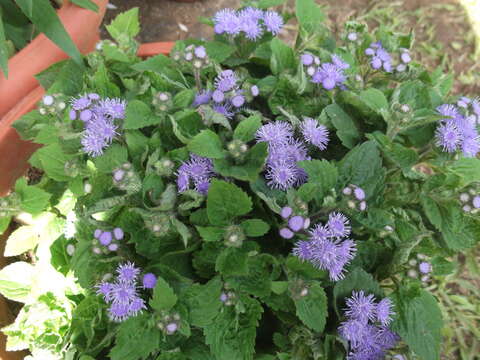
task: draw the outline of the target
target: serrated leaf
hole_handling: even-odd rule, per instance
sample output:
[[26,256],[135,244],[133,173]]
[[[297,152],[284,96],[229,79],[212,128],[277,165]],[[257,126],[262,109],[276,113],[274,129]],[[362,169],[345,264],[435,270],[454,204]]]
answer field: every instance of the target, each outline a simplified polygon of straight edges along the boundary
[[208,218],[211,224],[217,226],[225,226],[230,225],[231,221],[236,217],[244,215],[251,211],[252,207],[252,201],[245,192],[235,185],[221,180],[214,179],[209,189],[207,197],[207,210]]
[[28,263],[19,261],[8,265],[0,271],[0,293],[5,297],[11,300],[25,303],[29,296],[35,271],[34,266]]
[[173,103],[175,107],[181,108],[185,108],[189,107],[192,103],[195,97],[195,91],[190,89],[186,89],[177,93],[173,98]]
[[61,147],[58,143],[54,143],[47,146],[40,148],[35,154],[41,163],[42,168],[51,179],[58,181],[68,181],[73,179],[65,174],[65,163],[73,157],[64,153]]
[[250,219],[242,222],[240,225],[244,231],[246,236],[251,237],[257,237],[262,236],[268,232],[270,228],[269,224],[259,219]]
[[170,310],[177,302],[177,297],[173,290],[170,286],[162,277],[158,277],[156,285],[153,291],[152,299],[149,302],[150,306],[157,312],[166,311]]
[[255,138],[255,134],[262,124],[260,115],[256,114],[249,117],[243,120],[239,123],[235,129],[233,136],[234,139],[239,140],[245,142],[249,142]]
[[304,201],[308,201],[314,198],[319,202],[321,202],[326,194],[333,188],[334,188],[337,182],[338,174],[337,168],[331,163],[325,160],[309,160],[298,162],[298,165],[306,171],[308,175],[308,182],[300,187],[299,192],[299,196],[301,196]]
[[151,109],[148,105],[141,101],[137,100],[132,100],[127,104],[125,119],[123,127],[127,130],[135,129],[139,129],[145,127],[158,124],[161,122],[161,118],[154,115]]
[[206,129],[203,130],[193,138],[190,141],[187,146],[190,151],[198,155],[209,158],[214,159],[220,159],[225,156],[221,141],[218,135],[210,130]]
[[294,53],[291,47],[286,44],[278,38],[274,37],[271,42],[270,45],[272,52],[271,63],[270,65],[273,73],[277,74],[291,70],[291,71],[295,70],[296,66],[296,62]]
[[325,15],[319,6],[315,2],[314,0],[296,0],[296,16],[301,27],[302,27],[309,32],[313,32],[319,28],[322,24],[325,19]]
[[210,41],[205,43],[205,47],[208,55],[210,59],[219,63],[220,63],[232,55],[235,51],[235,47],[225,43],[217,41]]
[[133,8],[129,10],[118,15],[110,24],[106,26],[107,30],[112,37],[117,41],[122,42],[122,36],[126,36],[128,38],[132,38],[136,36],[140,31],[140,27],[138,15],[138,8]]
[[21,201],[20,207],[24,211],[28,212],[33,215],[37,215],[45,209],[49,203],[50,196],[52,195],[41,189],[35,186],[28,186],[25,178],[20,178],[15,185],[15,192],[20,195]]
[[451,170],[462,178],[462,186],[466,186],[472,183],[480,181],[480,159],[474,158],[466,158],[462,157],[454,162],[452,166],[451,165]]
[[98,171],[102,173],[111,173],[115,168],[128,161],[128,155],[127,148],[118,144],[112,144],[106,149],[102,155],[95,158],[94,163]]
[[166,69],[174,65],[173,60],[162,54],[161,54],[151,57],[146,60],[132,65],[131,68],[137,71],[150,71],[154,72],[161,73]]
[[361,101],[371,109],[377,113],[385,117],[389,110],[389,106],[388,101],[383,92],[375,88],[371,88],[361,92],[359,95]]
[[305,325],[311,329],[318,332],[322,332],[325,326],[328,313],[327,308],[327,298],[325,292],[318,282],[316,282],[308,288],[308,294],[295,301],[296,310],[296,314]]
[[358,141],[360,137],[360,135],[357,129],[356,125],[350,116],[337,104],[329,104],[324,110],[330,119],[333,125],[337,130],[336,134],[341,141],[344,146],[350,149],[353,148]]
[[248,274],[248,266],[247,262],[248,258],[248,253],[244,249],[240,248],[227,247],[221,252],[216,261],[215,270],[224,276],[240,276]]
[[182,297],[189,309],[189,322],[194,326],[203,327],[212,323],[222,307],[222,303],[220,300],[220,296],[222,288],[222,284],[219,278],[216,277],[204,285],[195,284],[190,287]]
[[206,227],[198,226],[195,227],[204,241],[211,242],[220,241],[223,237],[225,230],[222,228],[210,226]]
[[418,355],[423,360],[436,360],[440,358],[440,347],[442,340],[442,336],[441,331],[443,327],[442,315],[437,302],[431,294],[421,289],[420,294],[412,298],[409,294],[403,293],[395,293],[394,299],[395,301],[395,309],[398,314],[397,318],[391,325],[391,329],[399,334],[403,340],[409,345],[410,349]]

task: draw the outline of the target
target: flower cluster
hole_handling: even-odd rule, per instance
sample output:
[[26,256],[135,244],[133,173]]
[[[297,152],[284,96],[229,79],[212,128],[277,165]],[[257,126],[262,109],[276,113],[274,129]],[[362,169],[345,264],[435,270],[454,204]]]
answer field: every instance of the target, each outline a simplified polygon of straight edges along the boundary
[[208,90],[203,90],[197,93],[193,102],[192,106],[196,107],[207,104],[211,104],[213,109],[227,118],[230,119],[239,111],[243,108],[247,101],[260,94],[257,85],[249,86],[249,89],[240,88],[239,84],[239,80],[236,74],[231,70],[223,70],[216,78],[214,83],[216,88],[212,91]]
[[180,326],[180,322],[181,318],[179,314],[175,313],[171,314],[166,313],[162,315],[161,320],[157,323],[157,327],[161,330],[167,335],[172,335],[179,330]]
[[290,239],[294,236],[294,232],[298,232],[302,230],[307,229],[310,225],[310,218],[305,218],[299,215],[293,215],[293,208],[286,206],[281,209],[281,217],[288,221],[288,227],[283,227],[279,232],[280,236],[286,239]]
[[370,63],[372,68],[376,70],[382,69],[387,72],[392,72],[393,67],[392,64],[392,58],[390,54],[383,47],[381,42],[371,43],[369,48],[365,49],[365,54],[370,57]]
[[264,125],[257,130],[256,135],[257,142],[267,142],[269,154],[267,160],[266,173],[265,177],[269,186],[283,190],[302,184],[307,180],[307,175],[305,171],[296,164],[299,161],[309,160],[306,143],[312,144],[321,150],[325,150],[328,143],[328,131],[324,126],[319,124],[316,120],[306,117],[299,127],[304,141],[299,140],[294,137],[294,132],[293,128],[289,123],[281,121],[271,122]]
[[110,319],[117,322],[121,322],[130,317],[135,316],[141,312],[146,306],[144,300],[139,296],[137,286],[137,278],[140,272],[138,268],[135,267],[133,263],[128,262],[118,266],[116,272],[117,276],[114,282],[110,282],[104,281],[96,286],[98,295],[102,295],[104,299],[110,306],[108,310]]
[[365,211],[367,207],[366,199],[366,195],[363,189],[355,185],[350,184],[341,191],[348,198],[347,203],[349,208],[354,209],[361,211]]
[[110,231],[104,231],[100,229],[96,229],[94,232],[94,236],[93,245],[92,251],[96,254],[106,253],[111,252],[117,251],[119,247],[119,241],[124,238],[124,233],[122,229],[117,227]]
[[408,276],[415,279],[418,278],[424,283],[428,282],[430,279],[430,274],[433,269],[431,264],[428,260],[427,256],[423,254],[417,254],[416,259],[414,258],[410,259],[408,263],[410,268],[407,272]]
[[125,119],[126,102],[122,100],[109,98],[101,99],[99,95],[95,93],[90,93],[71,100],[71,108],[69,115],[71,120],[79,119],[84,122],[85,130],[81,142],[83,147],[82,151],[93,157],[102,155],[104,150],[113,140],[117,134],[117,127],[114,122],[115,119]]
[[302,240],[297,242],[293,250],[293,254],[302,260],[311,262],[317,268],[329,271],[330,280],[337,281],[344,277],[345,266],[354,258],[356,251],[356,245],[351,239],[343,239],[350,235],[351,229],[349,221],[342,213],[330,213],[328,221],[326,225],[318,224],[311,230],[309,240]]
[[120,166],[114,169],[112,173],[112,181],[114,186],[119,189],[131,193],[137,192],[141,187],[141,181],[138,174],[135,171],[131,163],[126,162]]
[[165,112],[170,109],[173,105],[173,101],[172,96],[169,92],[159,92],[153,96],[152,103],[155,109],[157,114],[160,114]]
[[477,115],[469,113],[469,107],[460,107],[450,104],[444,104],[436,108],[438,113],[445,117],[440,120],[440,124],[437,128],[436,133],[436,144],[441,147],[445,152],[455,152],[460,149],[466,157],[475,157],[480,149],[480,141],[478,132],[476,128]]
[[210,65],[211,63],[208,56],[206,49],[203,45],[196,46],[192,44],[192,45],[187,46],[184,50],[180,51],[176,51],[171,54],[172,58],[176,61],[181,61],[185,63],[191,64],[195,69],[200,69]]
[[351,297],[346,299],[346,308],[344,313],[347,318],[347,321],[342,322],[338,330],[340,335],[349,342],[350,352],[349,350],[348,359],[355,360],[380,360],[385,358],[385,352],[394,347],[399,340],[399,336],[393,332],[388,327],[394,314],[392,310],[393,304],[389,298],[384,298],[376,304],[374,294],[367,295],[362,291],[356,292],[354,291]]
[[211,178],[216,174],[213,169],[213,160],[191,153],[188,161],[182,163],[177,172],[177,185],[179,192],[183,192],[189,190],[192,182],[196,191],[201,194],[206,195],[209,187]]
[[471,188],[466,191],[462,192],[459,196],[459,199],[462,205],[462,208],[464,212],[475,214],[479,212],[480,210],[480,193],[476,190],[472,188]]
[[42,100],[39,105],[38,109],[39,113],[43,115],[50,114],[58,114],[62,112],[66,108],[66,104],[64,100],[62,95],[58,94],[48,95],[50,94],[43,96]]
[[216,13],[213,19],[214,25],[214,30],[216,34],[226,34],[235,37],[242,34],[248,39],[252,41],[255,41],[261,38],[266,31],[273,35],[277,35],[283,26],[283,19],[281,15],[274,11],[264,11],[256,8],[248,7],[239,11],[235,11],[231,9],[224,9]]
[[337,87],[343,90],[345,87],[344,83],[347,78],[343,71],[349,68],[349,64],[345,63],[338,55],[331,55],[331,62],[321,63],[319,58],[309,53],[305,53],[301,55],[301,61],[306,69],[306,73],[311,77],[311,82],[322,85],[325,90],[332,90]]

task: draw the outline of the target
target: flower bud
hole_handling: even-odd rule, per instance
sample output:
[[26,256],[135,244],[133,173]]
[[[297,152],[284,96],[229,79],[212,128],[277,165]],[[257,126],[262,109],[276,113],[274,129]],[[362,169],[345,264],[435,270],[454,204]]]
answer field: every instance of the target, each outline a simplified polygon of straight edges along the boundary
[[238,160],[242,160],[244,157],[248,149],[248,146],[243,142],[241,140],[235,139],[228,143],[227,148],[229,152],[229,153],[234,159]]
[[172,175],[173,174],[175,165],[174,162],[167,158],[163,158],[155,162],[153,166],[157,175],[167,177]]
[[142,185],[140,179],[138,175],[135,171],[130,163],[125,163],[118,168],[114,169],[112,175],[112,179],[114,186],[121,190],[125,191],[128,193],[134,193],[140,191]]
[[232,225],[227,228],[225,233],[224,236],[224,242],[226,246],[234,247],[238,247],[242,246],[242,244],[246,237],[243,230],[240,226],[236,225]]

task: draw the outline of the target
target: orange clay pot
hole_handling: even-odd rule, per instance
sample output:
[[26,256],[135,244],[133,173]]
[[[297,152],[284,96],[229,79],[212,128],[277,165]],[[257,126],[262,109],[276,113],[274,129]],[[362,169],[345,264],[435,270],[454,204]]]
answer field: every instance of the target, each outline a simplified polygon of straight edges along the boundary
[[[54,63],[67,58],[67,54],[65,53],[44,35],[40,34],[28,45],[11,58],[8,62],[9,74],[7,80],[1,72],[0,76],[0,119],[25,96],[39,85],[38,81],[34,77],[34,75],[44,70]],[[86,53],[92,50],[95,44],[99,40],[98,30],[105,13],[106,7],[108,0],[93,0],[99,7],[98,12],[93,11],[81,8],[67,1],[64,4],[57,13],[67,31],[78,48],[80,52]]]

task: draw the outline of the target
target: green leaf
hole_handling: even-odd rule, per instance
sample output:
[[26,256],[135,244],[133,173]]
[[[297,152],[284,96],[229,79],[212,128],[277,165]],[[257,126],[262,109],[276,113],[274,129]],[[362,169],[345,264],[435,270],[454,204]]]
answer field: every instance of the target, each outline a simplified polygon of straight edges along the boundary
[[10,224],[11,220],[11,216],[2,216],[4,217],[0,217],[0,235],[2,235],[8,227]]
[[7,45],[1,12],[0,13],[0,67],[1,67],[4,74],[5,78],[8,78],[8,67],[9,51]]
[[279,74],[289,70],[293,71],[296,67],[296,62],[294,53],[292,48],[276,37],[272,39],[270,44],[272,52],[271,64],[270,64],[273,74]]
[[315,32],[322,24],[325,19],[325,15],[319,6],[315,2],[314,0],[296,0],[296,16],[300,26],[304,28],[308,32]]
[[197,284],[191,285],[182,297],[189,309],[189,323],[194,326],[203,327],[212,323],[222,308],[222,304],[219,300],[222,288],[222,283],[218,277],[214,278],[204,285]]
[[195,91],[190,89],[186,89],[179,92],[174,96],[173,101],[175,107],[182,108],[188,108],[192,103],[195,97]]
[[271,288],[272,292],[278,295],[280,295],[284,293],[288,290],[288,285],[289,285],[287,281],[272,281],[271,284]]
[[138,13],[138,8],[133,8],[129,10],[118,15],[110,24],[106,26],[107,30],[112,37],[121,43],[122,37],[132,38],[136,36],[140,31],[140,27]]
[[140,72],[145,71],[150,71],[158,73],[162,73],[167,68],[171,67],[175,64],[172,59],[162,54],[159,54],[146,60],[132,65],[131,68],[135,70]]
[[440,346],[442,342],[442,336],[441,331],[443,327],[442,315],[435,298],[429,293],[421,289],[419,295],[413,297],[404,291],[399,292],[394,294],[395,306],[395,310],[398,315],[396,319],[391,325],[391,329],[399,334],[404,342],[409,345],[410,349],[418,355],[423,360],[436,360],[440,358]]
[[231,45],[222,42],[216,41],[210,41],[205,43],[205,47],[208,55],[210,59],[219,63],[225,60],[232,55],[235,51],[235,47]]
[[196,226],[196,228],[200,235],[204,241],[211,242],[220,241],[223,237],[225,230],[222,228],[209,226],[209,227]]
[[383,116],[388,113],[389,107],[388,101],[383,92],[375,88],[371,88],[363,91],[359,94],[361,101],[371,109],[377,113]]
[[111,144],[105,151],[102,155],[95,158],[94,163],[98,171],[102,173],[110,173],[116,168],[122,164],[128,161],[128,157],[127,148],[118,144]]
[[327,274],[325,270],[320,270],[315,267],[309,262],[300,260],[298,257],[290,255],[287,259],[285,264],[288,270],[307,279],[318,279],[327,278]]
[[91,0],[72,0],[72,3],[76,4],[76,5],[86,9],[91,10],[95,12],[98,12],[98,5],[96,4]]
[[242,222],[240,225],[244,231],[246,236],[251,237],[257,237],[262,236],[268,232],[270,228],[269,224],[259,219],[250,219]]
[[282,4],[287,0],[260,0],[257,6],[258,8],[263,9],[268,9],[268,8],[277,6]]
[[314,198],[320,203],[323,199],[323,198],[330,190],[334,188],[337,182],[338,174],[337,168],[332,164],[325,160],[309,160],[298,162],[299,166],[305,170],[309,177],[309,181],[300,187],[299,194],[306,202]]
[[76,46],[68,34],[60,20],[55,10],[52,6],[49,0],[15,0],[16,4],[20,7],[23,12],[31,21],[39,32],[43,33],[51,40],[71,57],[79,64],[83,64],[82,58],[80,53]]
[[151,358],[149,355],[158,350],[160,346],[161,333],[159,329],[157,329],[151,321],[151,316],[147,314],[142,314],[130,318],[120,324],[118,328],[115,340],[115,344],[108,355],[111,360],[146,360]]
[[161,118],[154,115],[151,109],[148,105],[141,101],[137,100],[132,100],[127,105],[125,118],[124,125],[124,129],[129,130],[133,129],[137,129],[149,126],[158,124],[161,122]]
[[191,140],[188,144],[188,150],[198,155],[209,158],[215,159],[219,159],[224,157],[225,155],[222,147],[222,143],[218,135],[214,132],[207,129],[203,130],[193,138]]
[[252,201],[245,192],[235,185],[221,180],[214,179],[209,189],[207,197],[207,212],[210,223],[217,226],[225,226],[230,225],[231,221],[236,217],[244,215],[251,211],[252,207]]
[[461,186],[466,186],[472,183],[480,181],[480,159],[474,158],[466,158],[462,157],[454,162],[452,166],[451,165],[451,170],[462,178]]
[[341,141],[344,146],[350,149],[353,148],[360,138],[360,135],[357,129],[356,125],[352,119],[339,105],[335,104],[329,104],[324,110],[330,119],[333,125],[337,130],[336,134]]
[[61,147],[58,143],[56,143],[40,148],[35,154],[41,163],[42,168],[51,179],[58,181],[68,181],[72,179],[72,178],[65,174],[65,163],[73,157],[64,153]]
[[233,136],[234,139],[242,141],[246,143],[254,139],[256,131],[260,128],[262,124],[260,115],[256,114],[249,117],[243,120],[239,123],[235,129]]
[[215,270],[224,276],[238,276],[247,275],[249,270],[247,261],[248,259],[248,252],[241,248],[227,247],[221,252],[216,261]]
[[33,215],[37,215],[42,211],[48,206],[51,195],[38,187],[34,186],[28,186],[25,178],[21,178],[16,181],[15,187],[15,192],[19,194],[21,198],[21,203],[20,205],[22,210],[28,212]]
[[20,227],[10,234],[6,244],[4,256],[17,256],[27,251],[35,248],[39,241],[39,234],[35,226],[31,225],[26,225]]
[[318,282],[314,282],[313,285],[308,288],[308,295],[300,297],[300,299],[295,300],[296,314],[305,325],[311,329],[318,332],[322,332],[325,326],[328,312],[327,309],[327,298],[325,292]]
[[156,285],[154,289],[152,298],[149,303],[152,308],[157,312],[166,311],[170,310],[177,302],[177,297],[173,290],[167,282],[162,278],[158,276]]
[[8,265],[0,270],[0,293],[5,297],[11,300],[25,303],[28,300],[35,273],[34,265],[20,261]]

